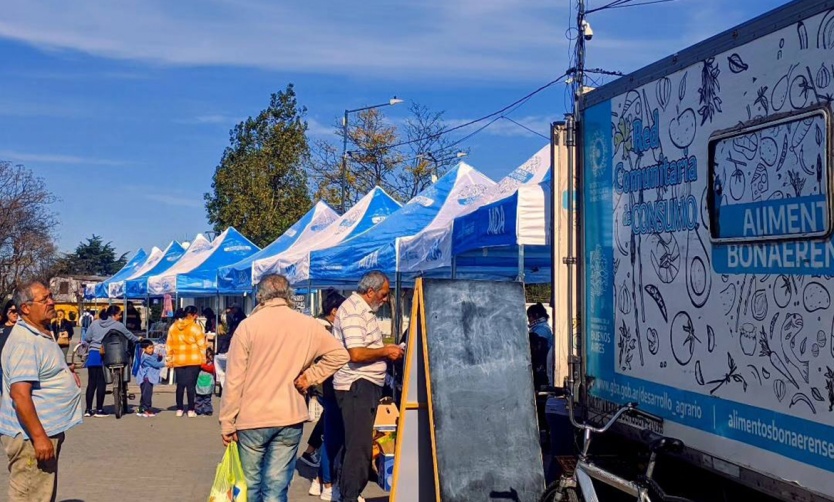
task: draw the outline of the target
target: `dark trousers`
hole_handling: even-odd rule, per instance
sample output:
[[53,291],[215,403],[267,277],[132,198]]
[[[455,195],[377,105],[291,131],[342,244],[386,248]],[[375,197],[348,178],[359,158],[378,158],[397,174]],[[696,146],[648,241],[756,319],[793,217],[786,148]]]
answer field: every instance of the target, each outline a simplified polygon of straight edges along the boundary
[[140,385],[141,396],[140,399],[140,411],[151,412],[152,408],[152,404],[153,386],[149,381],[143,381]]
[[206,395],[196,394],[196,403],[195,410],[197,415],[210,416],[213,414],[212,396],[211,394]]
[[[106,383],[104,373],[105,369],[101,366],[87,367],[88,375],[88,379],[86,391],[86,409],[92,411],[103,410],[106,388]],[[93,398],[94,394],[96,398],[96,408],[92,407]]]
[[319,422],[324,424],[324,446],[321,456],[322,460],[320,465],[320,469],[328,468],[328,472],[321,472],[322,481],[325,483],[338,481],[341,468],[340,456],[343,451],[344,443],[344,427],[341,413],[334,395],[331,397],[325,397],[321,400],[324,407],[324,412]]
[[336,396],[343,419],[345,436],[344,449],[344,456],[341,467],[340,490],[343,502],[356,502],[367,484],[372,457],[373,426],[379,401],[383,388],[365,379],[359,379],[353,383],[349,391],[336,391]]
[[199,365],[175,367],[175,377],[177,386],[176,391],[176,406],[177,410],[184,410],[183,405],[183,394],[187,393],[189,411],[194,411],[196,404],[196,386],[199,373],[201,369]]

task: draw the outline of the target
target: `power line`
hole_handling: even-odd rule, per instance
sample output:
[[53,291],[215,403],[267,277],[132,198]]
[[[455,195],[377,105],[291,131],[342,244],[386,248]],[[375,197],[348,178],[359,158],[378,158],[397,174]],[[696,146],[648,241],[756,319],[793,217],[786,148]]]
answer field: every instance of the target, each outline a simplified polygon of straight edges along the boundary
[[564,79],[569,74],[566,72],[557,78],[543,85],[519,99],[496,111],[476,119],[451,127],[430,135],[385,146],[380,149],[387,150],[396,148],[418,142],[436,139],[444,135],[470,126],[486,120],[495,118],[491,122],[451,145],[455,145],[479,132],[501,118],[504,113],[516,108],[540,92],[550,87]]
[[640,3],[634,4],[621,5],[612,7],[610,8],[619,8],[636,7],[655,4],[671,2],[676,0],[651,0]]
[[510,118],[505,116],[502,116],[498,118],[500,118],[504,119],[522,128],[547,140],[550,140],[547,136],[536,131]]
[[585,12],[586,15],[605,10],[610,9],[634,7],[663,3],[671,2],[675,0],[648,0],[638,3],[631,3],[636,0],[613,0],[613,1],[603,6],[594,9],[590,9]]

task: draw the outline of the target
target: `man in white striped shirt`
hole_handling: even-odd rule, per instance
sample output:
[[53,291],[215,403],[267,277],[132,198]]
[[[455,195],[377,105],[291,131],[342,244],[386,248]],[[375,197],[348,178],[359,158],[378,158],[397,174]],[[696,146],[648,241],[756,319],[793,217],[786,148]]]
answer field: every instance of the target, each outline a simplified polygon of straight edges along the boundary
[[396,344],[385,345],[375,312],[388,300],[390,289],[389,279],[382,272],[372,271],[364,275],[355,291],[338,309],[333,327],[333,334],[349,351],[350,361],[334,375],[333,382],[337,400],[343,417],[345,434],[344,455],[339,485],[342,502],[357,502],[368,481],[372,452],[373,423],[385,380],[387,361],[398,361],[403,355],[403,349]]

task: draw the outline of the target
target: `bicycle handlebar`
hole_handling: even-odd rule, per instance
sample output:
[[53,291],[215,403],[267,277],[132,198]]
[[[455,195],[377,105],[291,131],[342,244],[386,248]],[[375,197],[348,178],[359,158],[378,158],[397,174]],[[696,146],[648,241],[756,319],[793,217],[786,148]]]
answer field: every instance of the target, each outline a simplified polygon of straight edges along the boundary
[[573,408],[573,397],[571,389],[548,386],[541,386],[541,391],[555,397],[567,396],[568,412],[570,421],[574,427],[596,433],[603,433],[610,429],[623,414],[633,412],[644,416],[650,419],[657,420],[655,416],[638,409],[638,402],[631,402],[619,407],[612,417],[601,427],[595,427],[586,423],[580,423],[576,421]]

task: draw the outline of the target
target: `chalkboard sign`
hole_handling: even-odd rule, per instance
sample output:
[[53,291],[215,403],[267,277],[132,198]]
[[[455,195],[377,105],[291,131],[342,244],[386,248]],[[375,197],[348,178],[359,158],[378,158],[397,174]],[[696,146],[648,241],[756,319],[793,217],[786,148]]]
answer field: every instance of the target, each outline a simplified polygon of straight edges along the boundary
[[421,289],[424,315],[430,411],[434,428],[434,445],[439,497],[443,502],[494,501],[502,500],[524,502],[538,500],[544,488],[543,468],[535,406],[528,333],[526,324],[524,291],[521,284],[467,281],[423,280]]
[[437,488],[435,483],[437,476],[428,401],[427,378],[424,337],[425,327],[420,278],[417,281],[407,342],[403,391],[401,398],[392,487],[390,495],[390,502],[424,502],[437,501]]

